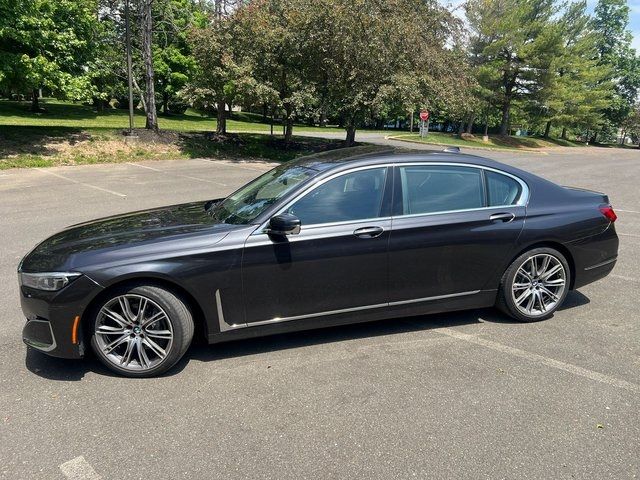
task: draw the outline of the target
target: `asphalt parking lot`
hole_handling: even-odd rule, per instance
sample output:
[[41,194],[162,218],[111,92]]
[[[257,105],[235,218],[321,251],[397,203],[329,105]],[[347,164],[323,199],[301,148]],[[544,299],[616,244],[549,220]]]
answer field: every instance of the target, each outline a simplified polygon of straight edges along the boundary
[[629,479],[640,475],[640,151],[603,149],[561,149],[542,153],[489,152],[484,155],[524,168],[557,182],[607,192],[619,216],[620,258],[612,276],[570,294],[564,307],[552,320],[530,324],[514,323],[491,309],[395,320],[211,346],[195,346],[170,374],[161,378],[133,380],[112,376],[95,361],[65,361],[26,351],[20,337],[24,321],[19,306],[15,266],[36,242],[70,224],[131,210],[220,197],[271,167],[263,163],[192,160],[0,171],[0,407],[0,478],[15,479],[148,479],[461,478],[552,478]]

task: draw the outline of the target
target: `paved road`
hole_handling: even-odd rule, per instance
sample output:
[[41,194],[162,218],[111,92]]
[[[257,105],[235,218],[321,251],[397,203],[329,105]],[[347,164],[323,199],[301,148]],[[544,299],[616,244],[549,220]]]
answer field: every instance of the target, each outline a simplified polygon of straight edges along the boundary
[[[637,478],[640,474],[640,202],[638,195],[640,153],[633,151],[571,149],[542,154],[493,152],[488,155],[533,171],[561,183],[607,191],[619,213],[620,260],[612,276],[571,294],[564,309],[546,322],[519,325],[490,310],[403,319],[308,333],[292,334],[212,347],[194,347],[169,377],[133,381],[109,375],[96,361],[64,361],[26,352],[19,338],[23,320],[18,306],[15,268],[21,256],[40,240],[66,225],[117,212],[221,196],[270,167],[265,164],[199,160],[0,171],[0,279],[0,323],[0,477],[13,479],[236,478],[294,479],[313,478]],[[363,137],[381,143],[381,137]]]

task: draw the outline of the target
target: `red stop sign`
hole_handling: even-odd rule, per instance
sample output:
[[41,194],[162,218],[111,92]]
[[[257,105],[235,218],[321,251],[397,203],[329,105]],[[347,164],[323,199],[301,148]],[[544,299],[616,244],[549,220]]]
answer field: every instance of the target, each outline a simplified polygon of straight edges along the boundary
[[426,110],[422,110],[419,115],[421,120],[424,121],[428,120],[429,116],[429,112]]

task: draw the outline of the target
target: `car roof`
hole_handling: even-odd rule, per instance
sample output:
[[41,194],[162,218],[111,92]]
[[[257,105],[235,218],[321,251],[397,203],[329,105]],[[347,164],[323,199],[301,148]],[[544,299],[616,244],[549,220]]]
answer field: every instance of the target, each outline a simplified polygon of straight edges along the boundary
[[438,151],[420,151],[370,145],[366,146],[332,150],[300,158],[288,164],[301,166],[321,172],[336,171],[362,166],[366,166],[379,164],[402,163],[446,162],[466,164],[497,169],[524,178],[529,178],[533,175],[509,165],[483,157],[456,152]]

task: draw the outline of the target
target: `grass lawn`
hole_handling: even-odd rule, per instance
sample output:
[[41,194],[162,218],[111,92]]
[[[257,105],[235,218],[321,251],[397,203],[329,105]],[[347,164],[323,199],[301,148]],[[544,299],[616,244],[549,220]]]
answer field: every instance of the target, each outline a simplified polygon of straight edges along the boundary
[[[159,136],[150,135],[144,130],[139,131],[140,139],[133,143],[125,143],[121,133],[128,127],[128,112],[124,110],[109,110],[99,114],[90,107],[72,103],[48,100],[42,103],[48,112],[40,114],[29,112],[29,102],[0,101],[0,169],[20,167],[43,167],[47,166],[117,162],[150,159],[173,159],[202,157],[213,158],[250,158],[277,161],[286,161],[303,155],[340,147],[341,141],[295,136],[291,145],[285,146],[279,136],[269,137],[270,125],[261,123],[261,116],[247,113],[234,114],[234,119],[228,120],[228,130],[234,133],[224,140],[211,135],[216,126],[216,119],[188,109],[185,114],[159,118],[161,132]],[[328,127],[322,128],[295,125],[294,134],[309,132],[345,132],[341,129]],[[135,117],[135,127],[143,130],[145,117],[138,111]],[[281,125],[274,125],[274,133],[281,134]]]
[[551,148],[559,146],[576,147],[584,147],[584,144],[560,139],[546,139],[534,137],[522,137],[512,136],[506,137],[490,136],[488,142],[483,142],[481,134],[473,139],[462,139],[456,134],[436,132],[429,132],[427,136],[421,139],[419,133],[391,135],[390,138],[403,141],[443,145],[478,148],[503,149],[509,150],[530,149]]

